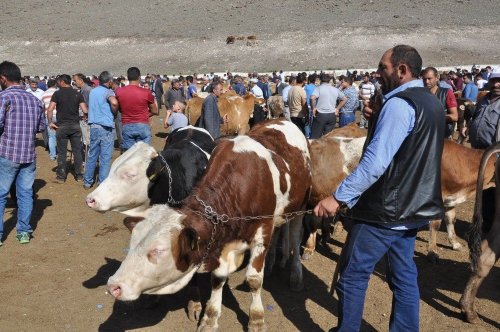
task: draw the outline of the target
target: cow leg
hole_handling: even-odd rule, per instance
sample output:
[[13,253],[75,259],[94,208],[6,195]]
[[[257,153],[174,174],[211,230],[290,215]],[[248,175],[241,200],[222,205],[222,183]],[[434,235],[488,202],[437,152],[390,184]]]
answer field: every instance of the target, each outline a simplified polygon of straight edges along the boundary
[[[288,260],[289,260],[290,254],[290,228],[289,223],[285,223],[285,224],[281,226],[280,231],[281,236],[282,253],[282,257],[279,265],[281,269],[284,269]],[[266,264],[267,266],[267,261]]]
[[197,330],[199,332],[208,332],[217,331],[218,327],[218,319],[221,313],[221,308],[223,287],[227,280],[227,276],[220,277],[212,273],[211,279],[212,289],[210,298],[207,303],[204,315],[200,324]]
[[456,210],[453,208],[446,210],[444,219],[447,228],[448,238],[449,243],[452,245],[453,250],[459,250],[463,247],[462,246],[457,240],[457,239],[454,226],[456,219]]
[[439,258],[439,256],[437,252],[437,234],[439,230],[441,224],[441,220],[432,220],[429,225],[429,230],[430,234],[429,235],[428,252],[427,257],[429,261],[433,263],[437,263]]
[[188,302],[187,311],[188,317],[190,321],[198,321],[202,310],[202,306],[200,300],[200,294],[197,275],[195,274],[193,278],[189,283],[187,287],[188,287],[188,297],[189,301]]
[[302,257],[303,260],[307,260],[310,259],[315,250],[316,241],[317,233],[317,229],[321,226],[322,218],[311,215],[304,215],[304,228],[307,238],[305,243],[304,250]]
[[[263,278],[263,274],[265,263],[266,252],[270,241],[271,234],[262,234],[261,236],[257,235],[253,243],[251,250],[249,262],[246,273],[246,281],[250,289],[252,296],[252,302],[250,308],[248,328],[248,332],[255,332],[266,331],[266,328],[264,320],[264,309],[262,304],[261,293]],[[275,236],[278,236],[279,232],[276,232]]]
[[[481,247],[482,253],[479,259],[477,271],[472,274],[466,286],[463,294],[459,302],[460,304],[461,311],[465,316],[466,320],[470,323],[477,323],[479,320],[476,310],[474,308],[474,304],[477,292],[481,284],[488,274],[500,256],[500,228],[499,226],[495,232],[491,232],[487,239],[482,241]],[[492,244],[490,248],[490,243]]]
[[272,270],[274,266],[276,258],[276,254],[277,246],[278,239],[281,232],[281,228],[274,230],[272,238],[270,244],[268,252],[266,258],[266,262],[264,272],[265,270],[264,276],[268,277],[272,274]]
[[303,282],[302,265],[300,259],[300,246],[302,235],[302,222],[303,216],[297,216],[290,221],[290,247],[292,251],[291,269],[290,282],[290,287],[292,291],[301,291],[303,288]]

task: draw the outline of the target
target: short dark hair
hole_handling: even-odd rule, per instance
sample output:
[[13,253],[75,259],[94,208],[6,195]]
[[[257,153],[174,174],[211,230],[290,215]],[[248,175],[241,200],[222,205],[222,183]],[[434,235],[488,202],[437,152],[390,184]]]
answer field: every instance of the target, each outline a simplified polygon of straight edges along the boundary
[[330,82],[331,77],[330,76],[329,74],[325,73],[321,73],[320,76],[320,80],[322,83],[326,83]]
[[470,73],[465,73],[464,75],[464,79],[466,77],[471,80],[472,80],[472,74]]
[[354,84],[353,83],[353,78],[351,77],[345,77],[344,76],[343,81],[349,84],[350,85]]
[[422,76],[430,72],[433,72],[436,77],[438,76],[438,70],[434,67],[426,67],[422,72]]
[[3,61],[0,65],[0,75],[5,77],[9,82],[17,82],[21,81],[21,77],[22,78],[20,69],[15,63],[7,61]]
[[141,74],[140,75],[140,70],[136,67],[129,67],[127,71],[127,77],[129,81],[135,81],[140,80]]
[[193,76],[190,75],[186,77],[186,79],[189,83],[193,83]]
[[78,73],[73,75],[79,78],[83,81],[85,82],[87,81],[87,77],[83,74],[82,73]]
[[101,72],[98,78],[100,84],[105,84],[113,80],[113,76],[107,71],[102,71],[104,72]]
[[393,47],[391,56],[390,60],[393,67],[396,67],[401,64],[405,64],[409,67],[412,77],[418,77],[422,69],[422,59],[417,50],[409,45],[398,45]]
[[303,75],[303,73],[300,73],[296,78],[297,83],[301,84],[302,83],[305,81],[306,81],[306,75]]
[[314,84],[316,80],[317,76],[316,74],[312,74],[308,76],[308,83],[312,83]]
[[62,74],[57,77],[57,81],[59,82],[61,81],[68,85],[71,85],[71,77],[67,74]]
[[49,79],[47,82],[47,87],[50,88],[56,86],[56,80],[53,79]]

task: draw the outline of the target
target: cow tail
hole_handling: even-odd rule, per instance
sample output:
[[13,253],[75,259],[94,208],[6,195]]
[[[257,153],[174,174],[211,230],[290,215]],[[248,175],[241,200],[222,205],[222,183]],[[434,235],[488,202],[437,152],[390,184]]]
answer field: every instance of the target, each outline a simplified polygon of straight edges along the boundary
[[486,150],[483,155],[478,172],[476,187],[476,191],[475,204],[472,224],[469,230],[466,234],[466,238],[469,246],[470,252],[471,268],[473,272],[477,271],[479,263],[479,258],[482,253],[481,247],[483,220],[483,201],[482,196],[483,190],[484,174],[487,163],[490,157],[494,154],[500,151],[500,144],[498,143]]

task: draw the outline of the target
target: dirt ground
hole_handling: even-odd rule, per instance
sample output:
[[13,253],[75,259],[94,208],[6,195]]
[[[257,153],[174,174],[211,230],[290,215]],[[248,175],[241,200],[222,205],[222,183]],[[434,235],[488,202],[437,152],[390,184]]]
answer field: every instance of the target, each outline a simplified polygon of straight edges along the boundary
[[[130,234],[122,224],[123,216],[115,212],[100,214],[89,209],[84,202],[87,191],[70,175],[65,184],[53,183],[55,166],[38,140],[37,157],[36,203],[32,223],[35,229],[31,244],[21,246],[15,239],[16,210],[10,201],[5,214],[6,240],[0,250],[0,292],[1,296],[0,331],[195,331],[196,324],[189,321],[185,313],[185,295],[182,291],[174,295],[162,296],[158,304],[142,299],[133,303],[117,303],[106,291],[105,285],[126,255]],[[479,291],[477,305],[482,321],[479,325],[471,325],[461,320],[458,302],[469,275],[467,249],[458,252],[450,250],[444,230],[438,236],[441,260],[439,265],[431,265],[425,258],[428,231],[421,231],[418,235],[415,256],[420,275],[419,280],[421,292],[421,331],[497,331],[500,327],[500,289],[497,282],[500,277],[500,263],[496,265]],[[328,248],[322,248],[309,260],[303,262],[305,290],[296,294],[288,289],[288,270],[275,270],[273,275],[265,280],[263,295],[266,322],[270,331],[324,331],[337,324],[337,300],[328,294],[332,275],[346,233],[331,239]],[[243,281],[244,270],[232,275],[224,291],[222,316],[220,320],[221,331],[241,331],[248,321],[248,313],[251,297]],[[371,279],[367,295],[363,325],[363,331],[387,331],[390,314],[391,294],[385,281],[384,266],[379,265]],[[472,201],[458,207],[457,234],[465,247],[464,234],[468,227],[472,212]],[[154,119],[154,146],[158,149],[162,148],[164,134],[160,128],[161,116]],[[209,283],[206,279],[204,298],[208,298]]]
[[[376,68],[383,51],[401,42],[415,46],[422,54],[425,65],[442,66],[454,66],[478,64],[500,64],[498,48],[500,41],[500,8],[498,0],[345,0],[341,1],[325,0],[314,1],[294,0],[278,1],[260,0],[180,1],[92,0],[58,1],[30,0],[14,2],[0,1],[0,16],[2,20],[2,33],[0,37],[0,58],[17,62],[25,75],[46,75],[82,72],[88,75],[108,70],[117,75],[125,74],[128,67],[137,65],[143,73],[184,74],[232,71],[236,72],[285,70],[319,70]],[[227,46],[226,37],[231,36],[256,36],[257,42],[248,47],[245,40]]]
[[[450,0],[432,1],[398,0],[376,1],[372,0],[316,1],[288,0],[277,3],[268,0],[174,1],[97,0],[55,1],[30,0],[17,2],[0,1],[2,32],[0,36],[0,58],[18,63],[24,75],[71,73],[97,74],[106,69],[120,76],[132,65],[138,66],[143,73],[156,72],[164,74],[221,71],[252,71],[374,68],[385,49],[399,43],[408,43],[417,47],[424,59],[424,65],[451,66],[466,64],[499,64],[500,24],[500,7],[497,0]],[[34,237],[29,245],[20,245],[15,239],[16,209],[10,200],[5,213],[6,240],[0,250],[0,331],[194,331],[197,326],[186,317],[184,293],[161,297],[157,306],[146,299],[127,304],[117,303],[106,292],[105,283],[126,255],[130,234],[122,224],[123,216],[118,213],[99,214],[86,207],[84,200],[87,192],[70,176],[65,184],[53,184],[55,165],[40,144],[37,148],[36,202],[33,215]],[[500,327],[500,263],[496,264],[479,291],[477,305],[482,322],[476,326],[461,321],[458,302],[469,275],[467,250],[451,251],[443,228],[438,237],[441,260],[439,265],[431,265],[425,258],[428,231],[421,231],[418,236],[415,255],[420,275],[422,331],[497,331]],[[323,331],[337,325],[337,300],[327,293],[340,249],[346,237],[344,232],[304,263],[305,290],[299,293],[288,291],[288,270],[277,271],[264,282],[263,301],[268,331]],[[232,275],[224,291],[222,316],[219,323],[222,331],[241,331],[247,323],[251,297],[243,283],[244,271]],[[371,279],[365,306],[363,331],[387,331],[392,295],[385,282],[384,266],[380,264]],[[472,216],[472,201],[458,207],[457,233],[465,247],[464,235]],[[257,43],[248,47],[245,41],[226,46],[228,35],[257,37]],[[154,147],[163,148],[161,119],[156,117],[154,123]]]

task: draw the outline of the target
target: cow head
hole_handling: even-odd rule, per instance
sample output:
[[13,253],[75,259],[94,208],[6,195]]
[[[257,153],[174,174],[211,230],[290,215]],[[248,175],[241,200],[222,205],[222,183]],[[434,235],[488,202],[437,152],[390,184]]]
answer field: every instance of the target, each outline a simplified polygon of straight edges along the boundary
[[187,216],[165,205],[156,205],[151,208],[147,218],[140,222],[134,224],[128,254],[117,271],[108,281],[108,287],[109,293],[119,300],[130,301],[137,299],[141,293],[148,294],[172,294],[184,288],[197,270],[197,266],[190,259],[199,237],[194,229],[183,226],[182,222]]
[[89,207],[97,211],[103,212],[111,210],[118,211],[128,215],[137,216],[144,216],[145,211],[149,208],[148,189],[149,180],[146,175],[146,171],[152,159],[159,155],[154,148],[143,142],[138,142],[113,162],[108,177],[91,193],[86,198],[86,202]]

